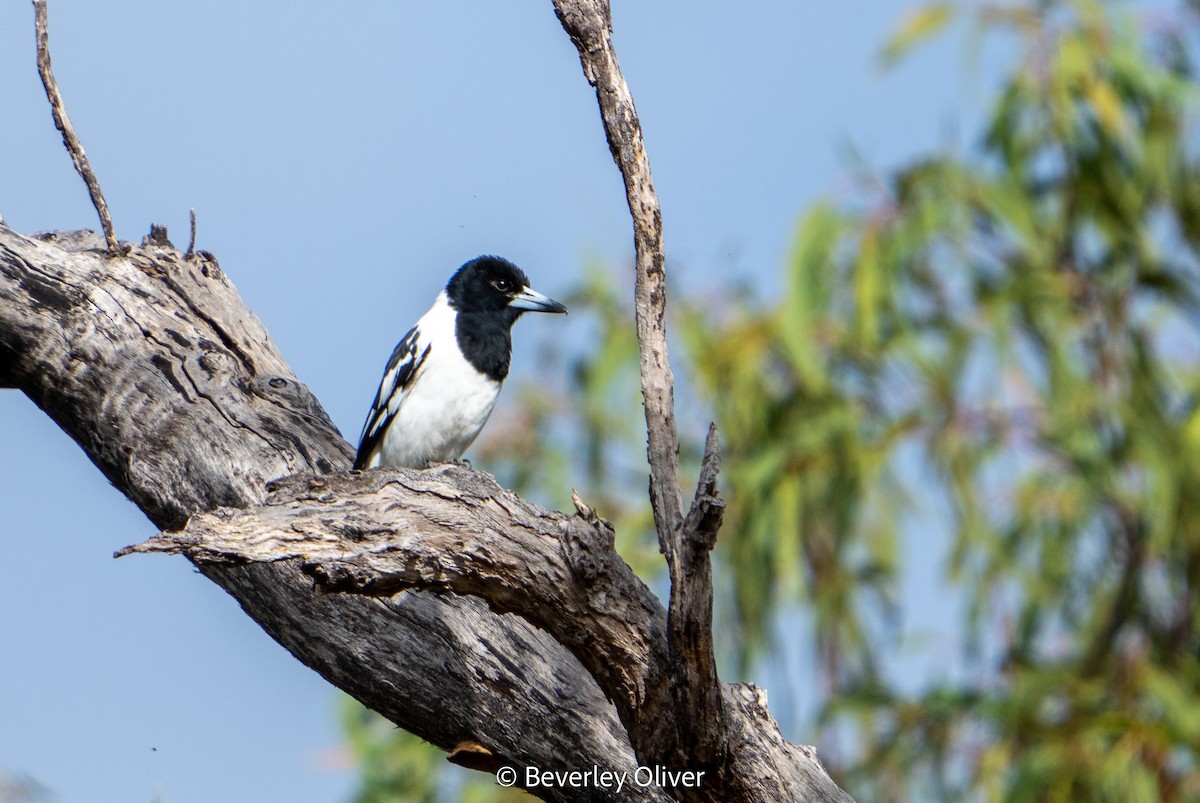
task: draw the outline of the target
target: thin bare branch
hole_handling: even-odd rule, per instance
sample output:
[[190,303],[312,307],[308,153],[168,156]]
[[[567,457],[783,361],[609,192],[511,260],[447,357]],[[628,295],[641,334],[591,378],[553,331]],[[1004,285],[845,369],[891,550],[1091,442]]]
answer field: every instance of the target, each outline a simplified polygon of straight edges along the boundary
[[669,362],[665,322],[666,298],[663,233],[660,208],[645,150],[642,131],[630,90],[621,72],[611,37],[611,15],[608,0],[554,0],[554,7],[562,25],[577,47],[587,81],[595,88],[607,139],[624,181],[628,205],[633,219],[636,257],[635,310],[640,356],[640,368],[648,435],[648,452],[655,523],[662,551],[671,562],[678,529],[682,522],[680,483],[678,477],[678,444],[674,413],[674,380]]
[[677,707],[685,721],[713,723],[711,728],[690,728],[681,730],[682,749],[701,763],[710,764],[722,761],[725,750],[725,714],[716,665],[712,633],[713,596],[711,554],[724,513],[724,503],[717,491],[720,451],[716,425],[712,423],[708,432],[696,494],[681,531],[678,562],[680,571],[672,580],[669,621],[669,636],[674,661],[672,665],[675,681],[673,688]]
[[[717,456],[715,428],[709,432],[712,483],[702,481],[692,512],[700,511],[689,529],[684,526],[678,470],[678,447],[673,398],[674,379],[669,362],[665,320],[666,291],[662,221],[640,123],[628,85],[620,69],[612,38],[611,13],[608,0],[553,0],[557,16],[577,48],[587,81],[595,88],[608,143],[624,181],[628,206],[633,219],[636,256],[635,312],[648,440],[651,500],[660,547],[667,561],[671,585],[669,644],[675,679],[676,721],[681,749],[693,760],[705,763],[716,761],[723,741],[720,690],[711,640],[711,568],[709,556],[721,518],[715,492]],[[712,493],[703,490],[711,483]]]
[[37,66],[51,107],[55,125],[62,135],[64,144],[73,161],[75,167],[87,186],[93,205],[98,213],[109,252],[114,255],[120,252],[120,246],[116,238],[109,210],[97,177],[91,167],[81,142],[68,117],[63,99],[53,74],[48,39],[47,0],[33,0],[35,12],[35,24],[37,47]]

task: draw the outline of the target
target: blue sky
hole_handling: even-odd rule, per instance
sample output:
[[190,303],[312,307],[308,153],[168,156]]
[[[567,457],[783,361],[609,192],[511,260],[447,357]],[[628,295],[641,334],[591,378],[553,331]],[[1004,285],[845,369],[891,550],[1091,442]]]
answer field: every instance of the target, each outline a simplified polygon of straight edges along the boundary
[[[590,89],[547,1],[335,4],[49,0],[54,66],[71,115],[105,190],[120,238],[139,239],[154,221],[167,224],[177,245],[186,245],[187,209],[197,209],[200,248],[211,250],[347,437],[355,437],[391,345],[424,310],[455,266],[480,253],[499,253],[524,266],[538,288],[552,296],[574,284],[590,260],[625,265],[632,254],[630,223]],[[176,557],[110,559],[113,550],[153,534],[152,526],[23,395],[0,391],[0,525],[6,557],[0,568],[0,772],[31,775],[63,801],[334,801],[346,798],[355,778],[340,760],[335,690],[264,635],[227,596]],[[797,217],[809,202],[847,187],[846,144],[882,167],[948,144],[968,145],[996,74],[992,60],[971,61],[960,36],[939,43],[885,75],[876,54],[911,2],[808,3],[614,0],[616,45],[637,102],[663,210],[670,270],[690,288],[716,288],[744,278],[770,294]],[[17,231],[96,227],[95,214],[54,129],[34,65],[31,4],[0,3],[0,214]],[[545,320],[517,327],[515,372],[529,374]]]

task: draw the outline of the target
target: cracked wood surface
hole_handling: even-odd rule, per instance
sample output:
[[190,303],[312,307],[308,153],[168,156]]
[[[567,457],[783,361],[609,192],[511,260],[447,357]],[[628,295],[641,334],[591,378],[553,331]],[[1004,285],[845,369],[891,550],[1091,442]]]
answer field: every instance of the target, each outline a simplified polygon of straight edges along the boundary
[[117,244],[99,186],[69,125],[50,71],[44,0],[36,0],[40,71],[65,143],[87,183],[107,234],[107,258],[90,232],[23,238],[0,224],[0,386],[21,388],[72,436],[107,477],[167,532],[127,552],[181,552],[242,603],[248,614],[298,658],[371,707],[450,752],[452,762],[489,771],[506,764],[565,770],[594,767],[629,776],[637,761],[712,772],[706,787],[693,789],[540,787],[537,793],[550,800],[847,800],[807,749],[784,741],[758,689],[719,684],[712,646],[711,559],[724,508],[716,487],[719,458],[715,429],[710,430],[697,493],[686,519],[681,510],[671,368],[666,352],[663,226],[637,115],[613,48],[609,0],[553,0],[560,21],[578,48],[585,75],[596,90],[607,139],[625,182],[637,254],[635,300],[655,523],[671,580],[669,614],[613,550],[611,528],[575,497],[579,515],[571,518],[532,506],[468,468],[341,474],[353,453],[310,393],[295,377],[210,255],[192,248],[180,256],[157,226],[139,248]]
[[[199,252],[189,261],[169,246],[141,245],[123,257],[108,257],[103,239],[89,232],[22,236],[0,224],[0,385],[19,388],[77,441],[97,467],[160,528],[181,528],[191,515],[221,507],[247,507],[263,501],[269,480],[299,472],[321,473],[349,468],[353,453],[317,402],[289,369],[260,321],[247,309],[212,257]],[[564,767],[600,765],[631,771],[638,765],[615,710],[577,660],[548,636],[517,617],[496,614],[477,598],[406,592],[384,599],[345,594],[318,594],[296,560],[264,564],[202,567],[203,573],[235,597],[250,616],[300,660],[376,711],[446,751],[467,740],[484,745],[502,765]],[[591,800],[668,799],[659,790],[642,790],[638,798],[590,789]],[[578,790],[545,789],[542,796],[555,800],[580,800]]]
[[[674,747],[669,689],[673,675],[667,646],[666,613],[659,602],[614,551],[612,528],[578,500],[579,515],[569,516],[533,505],[497,485],[491,477],[461,466],[442,466],[426,471],[392,468],[322,477],[300,476],[277,481],[263,506],[244,510],[222,509],[192,518],[185,530],[162,533],[121,553],[182,553],[201,566],[297,560],[323,591],[385,596],[410,587],[481,596],[497,612],[519,614],[571,650],[615,703],[643,762],[708,770],[709,785],[701,790],[678,790],[684,800],[848,801],[823,771],[812,748],[786,743],[766,708],[766,692],[744,684],[719,687],[724,719],[721,765],[667,755]],[[695,723],[696,728],[715,728],[716,722]]]
[[[281,484],[270,498],[267,483],[278,475],[340,471],[353,455],[314,398],[288,369],[259,320],[246,309],[213,258],[199,253],[189,261],[168,245],[146,244],[123,257],[108,257],[98,236],[62,233],[26,238],[0,225],[0,382],[21,388],[74,438],[109,479],[164,530],[214,519],[207,511],[248,508],[252,518],[292,492],[291,507],[318,482],[349,495],[354,486],[388,488],[401,496],[387,505],[390,517],[421,511],[442,539],[418,550],[420,529],[389,521],[378,526],[327,512],[320,518],[341,544],[324,548],[351,552],[356,543],[387,544],[382,528],[392,528],[415,557],[411,567],[373,586],[367,561],[330,561],[325,581],[382,595],[412,585],[477,596],[404,591],[389,596],[315,592],[313,557],[280,557],[269,562],[193,560],[281,644],[324,677],[397,723],[446,750],[466,741],[483,745],[499,764],[568,769],[596,766],[631,773],[637,766],[630,733],[650,755],[671,717],[661,711],[668,676],[663,609],[612,550],[610,535],[595,517],[568,517],[532,507],[469,469],[400,473],[399,485],[388,472],[306,478]],[[744,687],[726,686],[722,692],[730,722],[725,782],[686,796],[696,799],[772,800],[845,800],[808,751],[785,742],[758,697]],[[538,789],[550,800],[668,800],[666,790],[626,789]],[[482,597],[498,610],[520,611],[557,634],[562,643],[517,616],[491,610]],[[257,537],[270,541],[277,529],[263,526]],[[462,531],[480,533],[469,549]],[[484,582],[485,555],[496,564]],[[619,704],[615,710],[592,675]],[[486,513],[486,527],[469,517]]]
[[183,532],[167,532],[120,553],[180,552],[201,566],[300,559],[303,571],[315,578],[318,589],[385,597],[410,587],[481,597],[497,612],[517,614],[546,632],[575,655],[615,705],[635,744],[664,753],[672,745],[669,658],[666,649],[666,616],[659,601],[614,550],[612,526],[595,516],[569,516],[535,506],[497,485],[492,477],[462,466],[448,465],[424,471],[396,468],[323,477],[300,476],[274,483],[264,506],[242,510],[224,509],[193,517]]
[[[206,552],[196,539],[183,551],[292,654],[365,704],[445,750],[474,742],[498,764],[559,770],[601,768],[630,773],[672,745],[662,732],[676,726],[664,703],[671,676],[662,607],[613,551],[610,532],[581,503],[579,518],[541,510],[496,487],[490,478],[465,468],[345,474],[353,454],[309,392],[288,369],[258,319],[246,309],[213,258],[199,252],[190,261],[166,244],[146,244],[110,258],[98,237],[87,233],[24,237],[0,226],[0,383],[20,387],[73,437],[108,478],[161,527],[195,538],[186,522],[252,521],[263,515],[299,516],[309,504],[323,511],[309,528],[310,550],[254,563],[231,547]],[[765,697],[748,686],[724,686],[725,752],[711,784],[698,790],[538,788],[548,800],[847,800],[808,749],[786,743],[765,707]],[[261,522],[237,538],[239,548],[292,542],[304,529]],[[359,490],[393,493],[382,510],[350,509]],[[323,593],[314,587],[314,577],[354,593]],[[270,480],[299,472],[308,475],[278,483],[270,496]],[[399,561],[377,572],[384,555]],[[543,624],[539,629],[510,610]]]

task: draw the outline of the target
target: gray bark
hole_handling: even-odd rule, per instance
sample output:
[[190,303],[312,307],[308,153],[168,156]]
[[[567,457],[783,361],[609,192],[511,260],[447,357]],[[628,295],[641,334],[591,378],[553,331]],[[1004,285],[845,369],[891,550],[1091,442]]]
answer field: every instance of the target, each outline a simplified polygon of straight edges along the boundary
[[[0,227],[0,384],[21,389],[80,445],[99,469],[160,528],[182,527],[197,512],[259,504],[270,480],[299,472],[323,473],[348,469],[353,452],[304,385],[292,374],[259,320],[244,305],[214,259],[202,252],[189,262],[172,248],[143,245],[124,257],[107,257],[103,239],[86,232],[25,237]],[[444,750],[470,740],[488,747],[498,766],[580,767],[598,763],[632,771],[638,764],[613,708],[573,655],[517,617],[496,615],[480,599],[409,592],[385,599],[316,592],[296,560],[268,564],[202,567],[206,575],[236,598],[250,616],[296,657],[361,702]],[[544,790],[547,800],[580,799],[568,790]],[[594,800],[622,800],[598,789]]]
[[[0,225],[0,384],[19,387],[75,439],[106,476],[166,532],[157,542],[181,549],[294,656],[367,705],[446,751],[470,741],[486,748],[474,765],[632,771],[663,756],[662,728],[671,729],[665,611],[614,552],[605,525],[585,509],[574,517],[539,509],[496,487],[489,477],[465,468],[348,473],[352,453],[315,399],[286,366],[261,323],[245,306],[212,257],[199,251],[190,261],[166,245],[144,244],[123,256],[107,256],[102,238],[85,233],[24,237]],[[536,789],[547,800],[847,800],[816,762],[811,749],[785,743],[755,689],[725,685],[722,694],[727,722],[722,764],[711,768],[702,788]],[[231,534],[222,546],[204,545],[223,521]],[[272,479],[307,474],[280,483],[269,493]]]
[[[626,186],[637,254],[635,300],[655,523],[672,586],[667,612],[613,550],[612,528],[576,497],[576,517],[539,509],[498,487],[490,477],[462,468],[344,473],[353,454],[319,404],[289,370],[258,318],[247,310],[211,255],[192,248],[180,256],[157,226],[138,249],[117,243],[98,182],[70,124],[50,66],[45,0],[35,0],[38,64],[58,128],[102,218],[107,248],[90,232],[23,238],[0,223],[0,387],[20,387],[82,446],[97,467],[165,532],[124,552],[184,553],[296,657],[369,706],[477,769],[603,770],[635,781],[617,785],[538,785],[535,793],[549,800],[847,800],[807,748],[787,744],[766,709],[764,692],[719,683],[712,643],[711,557],[724,509],[717,488],[719,451],[715,428],[710,430],[696,495],[686,518],[682,513],[671,370],[666,349],[663,225],[637,114],[616,58],[608,0],[554,0],[556,14],[577,47],[587,81],[595,88],[607,139]],[[688,772],[681,783],[639,783],[638,765]]]
[[716,487],[720,453],[714,425],[709,431],[700,481],[689,514],[683,516],[678,464],[678,441],[674,410],[674,380],[670,365],[666,324],[665,248],[661,209],[633,96],[622,73],[612,37],[610,0],[554,0],[555,14],[576,47],[586,79],[594,89],[611,154],[622,175],[632,221],[636,260],[634,300],[641,383],[647,428],[647,456],[650,467],[650,495],[659,544],[666,561],[670,583],[667,635],[674,715],[674,744],[659,753],[666,758],[687,758],[712,766],[725,766],[729,726],[712,641],[712,592],[711,557],[724,509]]

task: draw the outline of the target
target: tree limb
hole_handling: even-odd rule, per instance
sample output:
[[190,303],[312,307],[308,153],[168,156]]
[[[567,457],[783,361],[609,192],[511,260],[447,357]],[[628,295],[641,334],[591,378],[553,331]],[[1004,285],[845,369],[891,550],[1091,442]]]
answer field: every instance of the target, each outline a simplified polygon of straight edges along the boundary
[[64,101],[53,74],[48,43],[48,25],[46,0],[33,0],[35,12],[35,24],[38,70],[50,104],[54,121],[63,138],[63,143],[71,157],[77,171],[85,182],[94,207],[99,216],[109,252],[115,254],[119,248],[108,207],[98,180],[67,114]]
[[[0,225],[0,354],[14,355],[9,377],[80,445],[105,476],[161,528],[180,528],[195,514],[221,507],[248,507],[262,502],[270,479],[299,472],[321,473],[349,468],[353,453],[316,401],[286,365],[260,321],[245,306],[215,261],[199,253],[188,262],[175,250],[158,246],[133,247],[127,257],[107,258],[104,241],[90,232],[47,234],[31,240]],[[502,762],[519,767],[569,768],[599,765],[632,772],[638,764],[615,711],[585,669],[563,647],[519,618],[494,614],[478,599],[408,592],[384,600],[345,594],[318,594],[296,560],[266,564],[202,567],[203,573],[235,597],[251,617],[307,666],[397,724],[447,751],[465,740],[483,744]],[[539,793],[551,800],[578,800],[571,790],[543,789]],[[594,800],[630,799],[597,791]]]
[[496,612],[515,614],[545,631],[574,654],[615,704],[632,741],[648,753],[665,755],[672,745],[669,660],[666,649],[666,616],[659,601],[614,551],[612,526],[596,517],[570,516],[536,507],[497,485],[491,477],[464,467],[450,465],[427,471],[397,468],[325,477],[300,476],[275,483],[263,506],[239,510],[223,509],[193,517],[182,532],[167,532],[117,554],[161,552],[184,554],[200,566],[301,559],[303,571],[315,578],[318,589],[386,597],[410,588],[482,597]]
[[653,183],[639,120],[629,88],[621,72],[612,40],[611,13],[607,0],[554,0],[555,13],[578,50],[586,79],[595,88],[607,139],[624,181],[628,205],[633,219],[636,256],[635,315],[640,355],[640,369],[647,427],[653,509],[660,546],[670,561],[676,534],[682,522],[680,483],[678,477],[678,443],[674,416],[673,375],[669,362],[665,324],[666,292],[661,211]]
[[[0,225],[0,354],[12,354],[11,379],[77,441],[106,476],[164,530],[268,516],[259,529],[244,529],[246,545],[298,537],[293,530],[268,524],[270,515],[297,514],[304,503],[326,512],[312,519],[311,537],[329,554],[344,554],[327,573],[327,583],[357,585],[377,595],[315,592],[316,560],[284,556],[266,563],[193,558],[204,574],[229,592],[262,627],[306,665],[387,718],[447,751],[471,742],[502,764],[549,769],[603,768],[632,774],[639,764],[630,739],[650,754],[663,735],[644,719],[666,694],[664,612],[612,550],[610,534],[594,516],[567,517],[533,508],[469,469],[341,474],[353,454],[317,402],[286,366],[260,321],[246,308],[216,262],[199,251],[191,261],[170,247],[149,243],[131,248],[127,256],[107,257],[101,238],[86,232],[23,237]],[[807,749],[786,744],[759,696],[734,685],[721,692],[728,723],[725,769],[700,790],[539,788],[535,792],[547,800],[667,800],[673,795],[704,800],[847,801]],[[361,541],[398,554],[381,528],[394,528],[396,543],[413,550],[416,570],[385,581],[369,580],[377,555],[351,560]],[[368,488],[386,489],[392,509],[377,523],[337,512]],[[309,476],[281,483],[272,497],[266,489],[271,478],[301,472]],[[548,630],[488,606],[525,612]],[[419,516],[430,522],[427,531],[403,524]],[[522,596],[558,606],[544,611]],[[420,546],[423,531],[441,538]],[[391,591],[414,585],[430,591]],[[645,711],[630,705],[640,695]]]
[[[694,502],[681,528],[677,554],[678,574],[672,576],[669,624],[677,705],[688,726],[682,733],[682,749],[706,764],[719,763],[726,748],[725,717],[716,664],[712,633],[712,614],[713,598],[711,553],[723,518],[724,504],[717,491],[720,452],[716,426],[712,424],[708,433]],[[710,727],[696,728],[695,723],[709,723]]]
[[[276,482],[263,506],[243,510],[223,509],[193,517],[183,531],[167,532],[118,553],[179,553],[203,567],[297,561],[321,591],[386,597],[406,588],[479,596],[496,612],[516,614],[541,628],[580,660],[616,707],[640,757],[667,755],[673,744],[667,688],[671,680],[665,613],[657,600],[613,550],[612,529],[583,505],[575,517],[544,510],[499,487],[491,477],[460,466],[444,466],[426,471],[392,468],[323,477],[299,476]],[[765,692],[746,686],[718,688],[731,726],[725,731],[726,761],[700,790],[674,789],[685,800],[848,800],[821,770],[812,749],[786,743],[766,709]],[[764,740],[771,744],[771,757],[760,752]],[[667,766],[697,768],[694,762]]]
[[160,228],[137,247],[120,250],[99,187],[68,120],[50,70],[44,0],[35,0],[40,69],[59,129],[101,215],[109,258],[91,233],[61,233],[25,239],[0,224],[0,382],[21,388],[81,445],[96,465],[165,532],[129,552],[180,551],[243,604],[244,609],[295,656],[359,700],[473,767],[599,768],[632,776],[639,762],[712,771],[706,786],[541,787],[534,791],[548,800],[850,800],[827,776],[810,749],[787,744],[765,707],[765,695],[749,686],[720,686],[712,653],[710,556],[724,508],[715,488],[719,459],[715,428],[709,434],[697,493],[686,519],[681,512],[672,377],[667,354],[661,218],[635,110],[612,48],[609,9],[605,0],[554,0],[556,12],[578,47],[586,75],[597,91],[610,147],[625,179],[637,250],[636,306],[656,526],[672,582],[669,614],[613,551],[611,528],[577,500],[580,515],[572,518],[533,507],[469,469],[331,474],[348,466],[352,452],[308,390],[292,374],[256,317],[246,309],[212,256],[191,246],[180,256]]
[[557,16],[578,50],[585,77],[595,89],[610,150],[622,175],[633,223],[636,257],[635,314],[648,441],[651,501],[660,548],[667,562],[671,588],[669,611],[669,643],[673,669],[679,753],[708,766],[718,764],[723,750],[724,713],[711,636],[712,615],[711,552],[721,519],[715,479],[720,460],[715,428],[710,428],[701,481],[688,519],[683,519],[678,468],[678,442],[674,413],[674,381],[668,354],[665,317],[666,309],[665,255],[661,211],[653,182],[639,119],[612,42],[611,11],[608,0],[553,0]]

